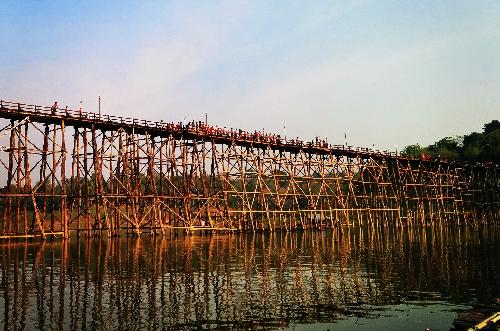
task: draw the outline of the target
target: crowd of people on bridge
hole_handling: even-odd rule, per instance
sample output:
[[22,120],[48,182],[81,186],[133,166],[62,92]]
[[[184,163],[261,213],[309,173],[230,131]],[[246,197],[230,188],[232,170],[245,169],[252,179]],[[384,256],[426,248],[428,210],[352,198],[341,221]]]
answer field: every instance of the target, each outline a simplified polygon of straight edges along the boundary
[[191,134],[201,136],[207,136],[213,138],[218,138],[256,143],[276,145],[283,145],[302,148],[302,147],[328,150],[333,149],[346,149],[359,152],[389,155],[395,156],[397,154],[386,150],[381,151],[364,148],[355,148],[350,146],[340,145],[333,145],[329,143],[326,138],[324,139],[317,137],[313,140],[306,142],[302,141],[298,137],[294,139],[289,139],[278,134],[267,133],[263,130],[250,132],[243,130],[209,125],[205,122],[199,121],[192,121],[185,123],[181,122],[175,123],[168,123],[160,122],[159,126],[163,127],[170,131],[186,134]]
[[223,138],[258,143],[278,145],[292,145],[300,147],[329,148],[333,148],[333,146],[327,142],[327,139],[321,139],[317,136],[314,141],[304,142],[297,137],[296,139],[288,139],[278,134],[267,133],[263,130],[250,132],[243,130],[209,125],[201,121],[192,121],[185,124],[184,122],[172,123],[168,123],[160,122],[160,127],[178,133],[208,136],[214,138]]
[[[243,130],[210,125],[205,121],[177,122],[156,122],[103,114],[83,111],[82,101],[77,111],[66,108],[60,109],[57,101],[50,107],[23,104],[5,101],[0,101],[1,110],[32,112],[52,116],[72,118],[78,120],[97,122],[112,125],[139,127],[143,129],[153,128],[167,131],[174,134],[187,135],[186,138],[190,139],[209,138],[225,143],[236,141],[241,144],[260,144],[260,148],[266,145],[283,146],[294,148],[311,148],[317,150],[337,150],[348,151],[350,156],[367,157],[374,155],[381,155],[393,157],[402,157],[427,161],[437,160],[451,162],[439,155],[433,155],[426,152],[417,155],[406,152],[400,154],[385,150],[381,151],[373,149],[348,146],[349,145],[333,145],[328,143],[327,139],[317,137],[313,140],[306,142],[299,139],[288,139],[277,134],[267,133],[263,130],[250,132]],[[490,160],[477,163],[489,166],[493,164]],[[498,126],[498,120],[484,126]]]
[[[119,120],[123,123],[134,125],[154,126],[160,129],[165,129],[170,132],[181,134],[190,134],[196,136],[204,136],[217,139],[237,140],[252,143],[278,145],[285,145],[289,147],[324,149],[345,149],[358,151],[367,153],[388,154],[394,154],[388,151],[376,151],[365,148],[352,148],[351,146],[335,145],[329,144],[326,138],[324,139],[317,137],[313,140],[306,142],[302,141],[298,137],[294,139],[287,139],[287,137],[276,134],[268,133],[263,130],[250,132],[244,130],[214,126],[202,121],[180,122],[166,122],[162,121],[158,122],[143,121],[99,114],[84,112],[81,102],[80,107],[78,111],[72,111],[67,108],[63,109],[65,116],[77,116],[81,118],[105,121]],[[50,109],[51,116],[60,115],[57,100]]]

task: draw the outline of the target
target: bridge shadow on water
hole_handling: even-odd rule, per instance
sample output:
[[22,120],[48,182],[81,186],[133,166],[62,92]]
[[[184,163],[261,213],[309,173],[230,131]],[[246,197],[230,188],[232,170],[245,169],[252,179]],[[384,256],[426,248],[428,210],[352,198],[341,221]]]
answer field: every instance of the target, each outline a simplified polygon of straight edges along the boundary
[[500,293],[500,227],[472,228],[437,228],[389,229],[376,230],[365,228],[347,230],[342,234],[336,231],[193,236],[170,238],[133,238],[78,240],[74,238],[64,242],[48,242],[4,243],[0,245],[1,276],[0,323],[6,330],[55,330],[116,329],[123,330],[146,329],[270,329],[291,328],[348,329],[354,327],[373,329],[423,329],[427,327],[450,328],[456,310],[465,309],[469,304],[485,302]]

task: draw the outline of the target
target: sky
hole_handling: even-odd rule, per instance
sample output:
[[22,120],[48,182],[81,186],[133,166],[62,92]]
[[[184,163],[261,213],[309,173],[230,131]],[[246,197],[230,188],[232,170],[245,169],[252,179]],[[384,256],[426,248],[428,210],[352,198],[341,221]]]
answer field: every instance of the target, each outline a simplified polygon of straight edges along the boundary
[[81,100],[86,111],[97,111],[97,99],[101,95],[103,113],[160,121],[204,120],[206,112],[209,123],[223,127],[272,132],[302,139],[327,138],[330,143],[343,144],[345,135],[350,145],[393,150],[415,143],[428,145],[446,136],[454,136],[482,130],[483,124],[500,117],[500,1],[335,1],[256,0],[252,1],[95,1],[1,0],[0,5],[0,76],[0,99],[49,106],[57,100],[59,105],[77,109]]

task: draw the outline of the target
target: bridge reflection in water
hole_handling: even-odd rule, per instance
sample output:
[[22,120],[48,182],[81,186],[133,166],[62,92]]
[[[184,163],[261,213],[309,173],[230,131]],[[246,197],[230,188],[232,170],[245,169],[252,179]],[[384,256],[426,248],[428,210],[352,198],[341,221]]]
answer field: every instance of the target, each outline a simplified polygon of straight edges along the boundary
[[[21,329],[165,329],[212,328],[226,326],[234,329],[254,327],[273,329],[303,323],[320,323],[340,322],[354,318],[381,318],[394,305],[409,303],[418,304],[446,303],[452,306],[480,302],[495,296],[500,286],[500,229],[495,227],[475,229],[438,227],[422,229],[349,229],[342,234],[338,231],[250,234],[181,237],[171,240],[164,238],[97,240],[77,240],[56,242],[1,244],[1,276],[0,325],[9,330]],[[444,324],[451,326],[451,319]]]

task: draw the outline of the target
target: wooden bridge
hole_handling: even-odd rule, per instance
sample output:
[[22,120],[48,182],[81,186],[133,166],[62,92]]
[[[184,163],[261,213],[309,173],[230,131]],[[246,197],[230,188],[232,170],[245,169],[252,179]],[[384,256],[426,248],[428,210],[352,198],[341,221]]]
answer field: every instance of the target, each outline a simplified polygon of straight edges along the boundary
[[189,124],[156,122],[64,109],[0,101],[0,160],[3,170],[0,174],[0,238],[61,236],[68,237],[73,230],[80,235],[91,236],[151,233],[164,235],[169,229],[206,230],[268,231],[366,225],[377,226],[407,226],[437,224],[500,224],[500,166],[493,164],[462,164],[439,160],[423,160],[401,156],[396,153],[329,144],[320,140],[309,142],[282,139],[279,135],[223,129],[199,122]]

